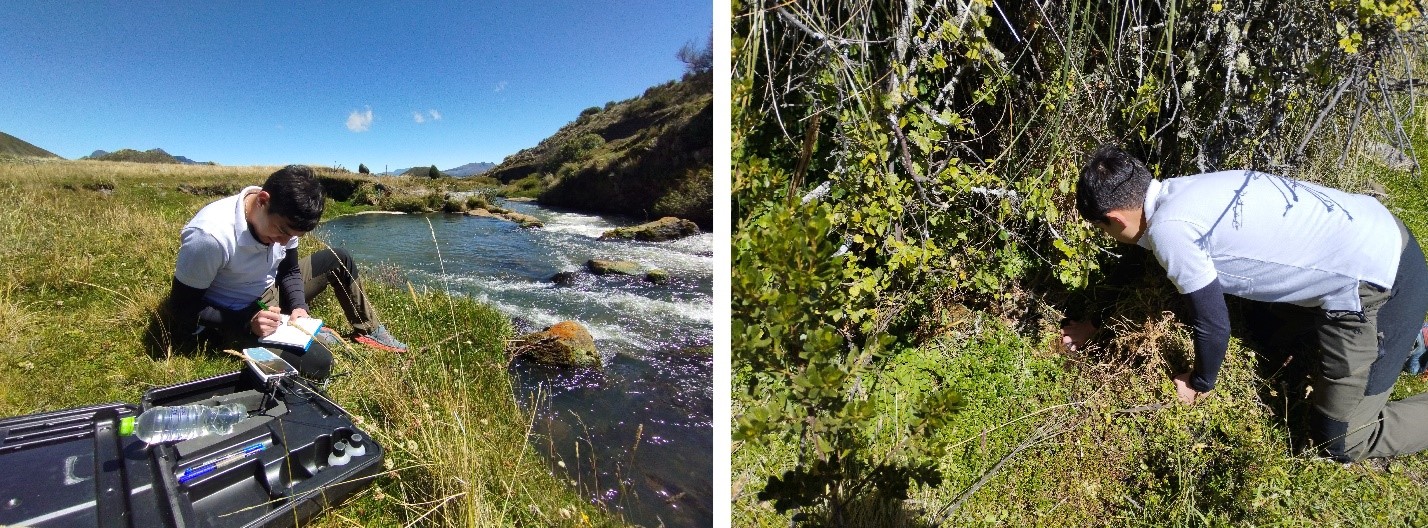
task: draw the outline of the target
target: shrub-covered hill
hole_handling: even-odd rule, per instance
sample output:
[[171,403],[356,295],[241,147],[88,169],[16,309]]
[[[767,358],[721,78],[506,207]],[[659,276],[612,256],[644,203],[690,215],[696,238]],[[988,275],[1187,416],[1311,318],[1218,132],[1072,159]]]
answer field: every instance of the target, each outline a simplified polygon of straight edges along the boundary
[[0,156],[30,157],[53,158],[61,158],[59,156],[11,135],[0,132]]
[[156,163],[179,164],[182,162],[162,149],[155,148],[143,152],[132,149],[121,149],[117,151],[104,153],[96,156],[92,156],[85,158],[102,161],[124,161],[144,163]]
[[706,72],[650,88],[640,97],[585,109],[575,120],[535,146],[513,154],[485,174],[522,190],[518,193],[536,197],[544,204],[647,218],[674,216],[694,221],[706,230],[712,229],[712,76]]

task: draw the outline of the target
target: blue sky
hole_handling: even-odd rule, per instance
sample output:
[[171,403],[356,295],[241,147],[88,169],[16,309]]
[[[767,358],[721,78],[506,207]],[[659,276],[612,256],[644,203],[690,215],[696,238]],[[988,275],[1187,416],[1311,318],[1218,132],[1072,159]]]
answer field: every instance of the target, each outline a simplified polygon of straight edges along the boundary
[[713,9],[710,0],[485,2],[59,2],[28,0],[8,3],[0,20],[0,130],[71,160],[101,150],[162,148],[172,154],[227,165],[339,164],[354,171],[361,162],[374,171],[431,165],[446,169],[470,162],[494,162],[541,141],[589,107],[639,96],[647,88],[682,76],[684,65],[674,55],[687,41],[705,47],[711,34]]

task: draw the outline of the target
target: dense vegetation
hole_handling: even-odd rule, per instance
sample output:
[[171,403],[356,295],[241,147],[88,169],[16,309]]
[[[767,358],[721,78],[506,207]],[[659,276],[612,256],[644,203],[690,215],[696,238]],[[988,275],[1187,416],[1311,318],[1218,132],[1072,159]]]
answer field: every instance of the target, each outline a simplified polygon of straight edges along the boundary
[[[1194,407],[1173,406],[1168,375],[1188,368],[1190,340],[1176,317],[1175,295],[1154,262],[1134,248],[1115,248],[1075,216],[1073,187],[1081,159],[1099,144],[1113,141],[1145,159],[1160,177],[1235,167],[1258,168],[1363,193],[1378,185],[1391,209],[1421,235],[1428,226],[1422,184],[1380,162],[1380,153],[1428,148],[1428,123],[1412,98],[1414,73],[1424,67],[1422,5],[1412,1],[991,2],[823,2],[735,4],[733,50],[733,353],[735,382],[735,524],[882,525],[1256,524],[1316,520],[1339,524],[1422,523],[1428,464],[1420,457],[1339,467],[1304,450],[1290,414],[1300,408],[1237,338],[1214,398]],[[1055,341],[1059,320],[1093,310],[1107,314],[1107,327],[1091,350],[1068,354]],[[1398,394],[1423,389],[1417,380],[1403,380]]]
[[577,118],[537,145],[513,154],[482,176],[493,177],[508,185],[513,196],[536,197],[544,204],[651,219],[670,215],[694,221],[706,230],[712,229],[712,168],[713,152],[712,75],[708,70],[693,71],[683,79],[652,87],[639,97],[587,108]]
[[[105,402],[138,402],[145,390],[232,371],[241,365],[218,349],[193,351],[173,346],[161,327],[149,324],[171,281],[180,228],[203,204],[240,187],[259,183],[276,167],[228,167],[4,158],[0,163],[0,299],[0,416],[11,416]],[[339,345],[330,393],[387,451],[387,470],[347,505],[320,517],[316,526],[581,526],[617,524],[554,476],[527,441],[532,418],[515,402],[503,349],[511,324],[500,313],[471,299],[413,287],[400,270],[367,261],[363,270],[367,292],[390,329],[413,348],[406,354],[381,353],[358,345]],[[341,309],[327,293],[313,304],[313,313],[346,332]],[[357,175],[324,169],[322,176],[332,195],[340,195],[339,180]],[[349,201],[329,201],[328,217],[358,208]],[[304,237],[300,251],[306,253],[324,247],[320,239]],[[340,200],[362,197],[359,183]]]

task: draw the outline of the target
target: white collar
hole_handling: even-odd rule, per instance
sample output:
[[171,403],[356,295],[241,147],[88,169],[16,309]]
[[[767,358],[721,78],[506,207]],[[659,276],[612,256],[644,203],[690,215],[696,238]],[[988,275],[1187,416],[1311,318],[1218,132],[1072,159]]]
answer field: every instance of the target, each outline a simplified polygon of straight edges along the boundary
[[1156,205],[1163,186],[1162,182],[1152,178],[1146,191],[1146,195],[1143,207],[1146,224],[1148,224],[1155,210]]

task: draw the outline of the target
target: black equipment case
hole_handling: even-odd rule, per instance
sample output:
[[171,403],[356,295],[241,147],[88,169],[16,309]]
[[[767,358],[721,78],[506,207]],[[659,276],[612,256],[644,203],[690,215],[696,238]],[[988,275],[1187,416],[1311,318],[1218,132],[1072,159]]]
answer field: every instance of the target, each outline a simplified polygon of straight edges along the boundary
[[[302,380],[291,376],[266,385],[254,371],[246,370],[147,391],[140,407],[124,403],[104,404],[0,420],[0,526],[172,528],[209,527],[271,527],[299,525],[364,488],[382,470],[383,449],[352,422],[349,414]],[[228,434],[205,436],[169,444],[148,445],[134,436],[120,435],[120,422],[152,407],[195,403],[220,404],[240,401],[252,413]],[[329,465],[334,443],[355,437],[366,451],[359,456],[349,450],[349,462]]]

